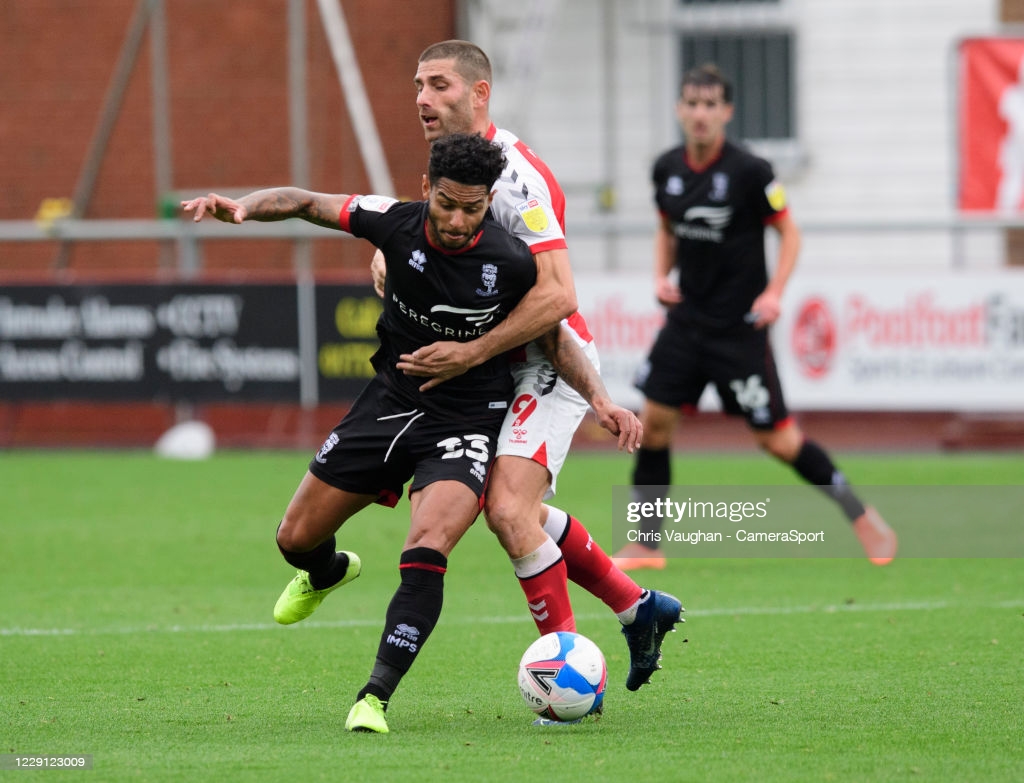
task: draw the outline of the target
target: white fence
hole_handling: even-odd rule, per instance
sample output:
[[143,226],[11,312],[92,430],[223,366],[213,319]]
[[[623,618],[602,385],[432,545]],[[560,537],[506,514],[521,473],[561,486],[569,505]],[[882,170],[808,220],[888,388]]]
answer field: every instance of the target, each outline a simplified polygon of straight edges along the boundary
[[[794,409],[1024,411],[1024,269],[977,262],[970,248],[979,238],[1003,248],[1005,229],[1021,229],[1021,221],[993,217],[949,220],[837,222],[805,225],[806,245],[845,234],[885,241],[886,236],[919,237],[921,242],[948,244],[948,263],[910,271],[866,258],[860,267],[803,263],[788,285],[782,317],[773,330],[773,341],[788,403]],[[591,241],[608,253],[608,262],[576,272],[579,304],[597,340],[606,384],[618,401],[635,407],[641,401],[631,382],[664,317],[653,298],[649,256],[634,258],[628,270],[621,264],[617,250],[649,238],[651,226],[608,222],[572,226],[574,259],[580,256],[579,247]],[[0,253],[17,253],[17,243],[46,241],[91,242],[150,239],[174,245],[180,280],[201,278],[204,240],[276,238],[347,238],[343,234],[296,221],[251,224],[244,230],[215,222],[195,224],[187,220],[64,220],[46,226],[32,221],[0,221]],[[704,405],[715,408],[715,397],[709,394]],[[303,277],[296,253],[296,275]]]

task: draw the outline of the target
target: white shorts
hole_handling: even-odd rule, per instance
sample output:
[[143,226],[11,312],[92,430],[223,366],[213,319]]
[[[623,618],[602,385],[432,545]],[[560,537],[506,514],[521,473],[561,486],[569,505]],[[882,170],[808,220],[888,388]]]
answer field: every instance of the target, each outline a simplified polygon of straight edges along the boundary
[[[554,368],[534,343],[526,345],[526,360],[513,364],[511,369],[515,384],[513,402],[504,420],[499,437],[496,456],[514,455],[530,459],[546,467],[552,480],[544,498],[551,498],[555,493],[557,477],[567,457],[574,434],[589,407],[588,403],[564,381],[556,375]],[[600,366],[597,351],[592,340],[577,339],[577,343],[599,372]]]

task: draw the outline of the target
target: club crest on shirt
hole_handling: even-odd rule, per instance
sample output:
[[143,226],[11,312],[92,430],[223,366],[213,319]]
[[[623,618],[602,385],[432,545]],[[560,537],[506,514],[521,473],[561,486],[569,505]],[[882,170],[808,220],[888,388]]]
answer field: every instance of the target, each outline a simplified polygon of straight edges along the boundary
[[724,201],[728,198],[729,182],[729,175],[723,172],[715,172],[712,176],[711,188],[708,196],[711,201]]
[[516,206],[522,217],[527,228],[531,231],[536,233],[541,232],[547,229],[549,224],[547,215],[541,202],[537,199],[530,199]]
[[684,190],[684,181],[680,176],[674,175],[669,177],[665,184],[665,191],[667,195],[674,196],[679,196],[683,194]]
[[478,295],[486,297],[495,295],[499,293],[496,287],[498,267],[494,264],[486,263],[481,268],[481,274],[482,288],[475,289]]

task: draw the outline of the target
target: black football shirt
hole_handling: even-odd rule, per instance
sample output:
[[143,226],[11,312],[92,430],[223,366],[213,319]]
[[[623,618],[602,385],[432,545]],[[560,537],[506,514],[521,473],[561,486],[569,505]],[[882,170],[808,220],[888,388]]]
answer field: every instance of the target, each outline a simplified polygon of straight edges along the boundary
[[702,169],[691,168],[686,158],[685,146],[680,145],[662,154],[655,162],[652,173],[658,210],[667,221],[677,240],[676,264],[683,301],[670,310],[669,318],[721,329],[741,324],[755,298],[763,292],[768,282],[764,241],[764,226],[786,210],[785,194],[776,181],[770,164],[727,140],[718,158]]
[[383,311],[376,327],[382,344],[372,363],[387,384],[418,405],[429,404],[474,409],[509,400],[513,387],[506,357],[499,355],[422,394],[417,389],[427,378],[407,376],[395,368],[400,355],[437,341],[467,342],[476,339],[501,322],[536,282],[536,265],[528,245],[507,232],[488,215],[471,244],[455,252],[431,245],[426,232],[428,202],[401,202],[381,196],[353,196],[341,211],[340,222],[342,229],[372,242],[384,255],[387,270]]

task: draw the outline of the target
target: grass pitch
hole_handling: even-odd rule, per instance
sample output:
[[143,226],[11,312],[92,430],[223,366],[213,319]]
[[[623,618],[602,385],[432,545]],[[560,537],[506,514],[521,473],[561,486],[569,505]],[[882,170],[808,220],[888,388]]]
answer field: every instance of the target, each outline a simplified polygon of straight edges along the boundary
[[[167,462],[143,453],[15,453],[0,454],[0,754],[93,754],[92,780],[376,780],[521,781],[530,779],[700,781],[1017,781],[1024,778],[1019,729],[1024,690],[1024,576],[1019,559],[901,559],[882,569],[858,559],[674,559],[663,572],[637,572],[638,582],[679,595],[689,621],[665,640],[663,670],[635,695],[623,687],[629,659],[614,617],[598,600],[572,588],[579,630],[602,646],[610,671],[603,718],[575,726],[536,729],[518,694],[514,675],[520,654],[537,635],[507,560],[480,520],[451,557],[442,620],[390,705],[391,735],[349,734],[343,720],[372,663],[387,603],[398,582],[397,558],[408,520],[407,501],[394,511],[372,508],[341,530],[339,544],[361,553],[362,577],[331,596],[311,619],[288,629],[272,623],[271,607],[292,573],[275,550],[273,531],[310,455],[302,453],[222,454],[202,463]],[[843,456],[841,465],[856,484],[1021,484],[1024,459],[1018,456]],[[575,455],[560,479],[558,503],[584,520],[600,544],[611,546],[610,485],[627,483],[631,462],[623,455]],[[791,484],[797,480],[765,457],[754,455],[676,458],[674,478],[680,484]],[[822,522],[842,533],[841,515],[822,499]],[[76,773],[6,772],[14,778]]]

